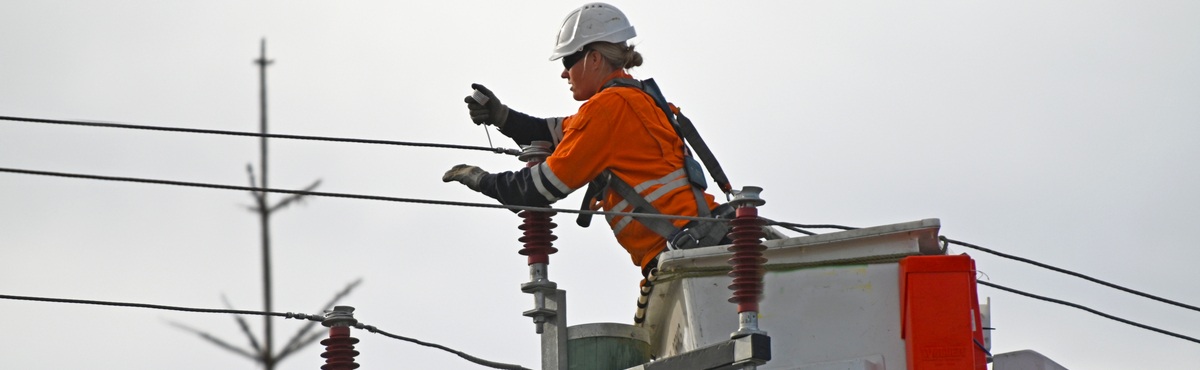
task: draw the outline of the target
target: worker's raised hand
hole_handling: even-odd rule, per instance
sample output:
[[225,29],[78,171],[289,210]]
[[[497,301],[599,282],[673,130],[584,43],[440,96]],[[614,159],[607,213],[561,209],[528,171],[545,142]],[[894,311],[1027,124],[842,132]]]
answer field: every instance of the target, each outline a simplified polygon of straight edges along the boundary
[[465,98],[471,119],[476,124],[487,124],[495,126],[502,129],[507,118],[509,109],[508,107],[501,103],[494,93],[482,85],[478,84],[471,84],[472,88],[479,93],[474,93]]
[[481,191],[480,183],[482,178],[487,172],[476,166],[460,164],[453,167],[443,175],[442,180],[444,182],[458,181],[474,191]]

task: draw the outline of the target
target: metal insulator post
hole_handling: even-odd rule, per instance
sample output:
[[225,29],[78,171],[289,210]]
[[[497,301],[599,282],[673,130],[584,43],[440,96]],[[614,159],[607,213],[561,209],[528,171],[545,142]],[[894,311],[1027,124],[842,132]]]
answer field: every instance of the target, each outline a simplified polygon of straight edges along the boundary
[[322,370],[349,370],[358,368],[360,365],[353,359],[360,353],[354,349],[354,345],[360,341],[350,336],[350,327],[358,323],[353,316],[354,308],[349,306],[336,306],[331,310],[327,310],[322,324],[330,329],[330,337],[319,343],[326,346],[326,350],[321,356],[326,359],[326,364],[321,367]]
[[[531,317],[536,326],[536,332],[541,335],[544,331],[544,326],[549,318],[557,314],[554,310],[547,307],[546,302],[547,293],[553,294],[557,288],[556,284],[548,279],[548,273],[549,255],[558,252],[551,244],[558,238],[552,234],[552,229],[557,226],[551,219],[553,212],[523,211],[517,214],[524,219],[519,229],[523,230],[523,236],[518,239],[523,245],[523,249],[518,252],[526,256],[530,274],[530,282],[521,285],[522,291],[534,295],[535,307],[531,310],[524,312],[525,316]],[[551,143],[544,141],[533,141],[529,146],[525,147],[518,158],[526,163],[526,167],[533,167],[542,163],[552,152]]]
[[762,297],[765,259],[762,252],[767,248],[761,243],[766,234],[763,230],[764,221],[758,217],[757,207],[766,203],[759,196],[763,188],[747,186],[740,191],[735,192],[734,198],[730,203],[736,210],[736,217],[731,221],[732,227],[729,235],[734,243],[727,249],[734,254],[727,262],[733,266],[729,276],[733,277],[733,281],[729,288],[735,292],[728,302],[737,304],[739,316],[739,329],[730,336],[736,339],[751,334],[767,334],[758,328],[758,305]]

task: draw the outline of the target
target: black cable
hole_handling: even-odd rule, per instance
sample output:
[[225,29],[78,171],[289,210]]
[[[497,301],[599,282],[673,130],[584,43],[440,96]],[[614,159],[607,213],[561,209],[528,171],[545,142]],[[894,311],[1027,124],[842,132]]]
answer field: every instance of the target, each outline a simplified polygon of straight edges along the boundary
[[789,227],[803,228],[830,229],[851,230],[855,230],[859,228],[838,225],[826,224],[800,224],[794,223],[778,222],[777,225],[783,227]]
[[[494,148],[460,145],[347,138],[277,134],[267,134],[248,132],[125,124],[6,116],[0,116],[0,121],[13,121],[81,126],[192,133],[287,139],[342,142],[425,147],[487,151],[499,154],[520,155],[521,151],[516,149]],[[337,195],[330,193],[304,192],[268,189],[268,192],[365,199],[399,201],[421,203],[496,208],[505,208],[513,210],[552,211],[558,212],[590,214],[599,214],[619,216],[635,216],[647,218],[685,219],[699,221],[711,221],[715,219],[683,216],[665,216],[650,214],[615,212],[584,211],[560,209],[516,206],[498,206],[478,204],[433,201],[425,202],[395,198],[356,196],[347,194]],[[217,185],[211,185],[160,180],[150,180],[86,175],[78,175],[11,169],[0,169],[5,172],[118,181],[127,181],[173,185],[217,188],[233,190],[247,190],[246,188]],[[807,235],[816,234],[799,228],[830,228],[846,230],[852,230],[857,228],[835,225],[809,225],[777,222],[768,220],[767,225],[775,225]]]
[[809,231],[803,229],[795,225],[798,224],[793,224],[787,223],[789,224],[780,223],[767,218],[759,217],[763,220],[767,222],[771,222],[778,226],[782,227],[786,229],[800,233],[809,236],[816,235],[816,233]]
[[[722,219],[675,215],[601,211],[508,205],[474,203],[423,199],[390,197],[352,194],[276,189],[214,184],[198,183],[167,180],[148,179],[65,173],[5,168],[0,168],[0,172],[59,177],[155,184],[243,191],[294,194],[300,195],[370,200],[439,205],[517,210],[524,211],[574,213],[579,214],[625,216],[647,218],[670,219],[680,219],[702,221],[729,222],[729,219]],[[774,225],[778,222],[765,222],[764,225]]]
[[[154,309],[200,313],[210,313],[265,316],[271,316],[320,322],[324,321],[324,316],[290,312],[284,313],[226,309],[211,309],[151,304],[122,302],[72,299],[8,295],[0,295],[0,299],[60,303],[95,305]],[[368,325],[356,324],[355,327],[396,339],[407,341],[421,345],[441,349],[455,354],[462,358],[480,365],[501,369],[516,370],[531,370],[520,366],[487,361],[447,347],[389,333]]]
[[978,284],[1006,291],[1020,295],[1063,305],[1079,309],[1116,321],[1178,338],[1197,343],[1200,343],[1200,339],[1195,338],[1183,335],[1131,321],[1114,316],[1077,304],[1056,299],[1042,296],[1002,286],[992,283],[984,281],[977,281]]
[[1200,312],[1200,307],[1194,306],[1153,295],[1111,283],[1085,275],[1024,258],[996,251],[972,244],[954,240],[941,235],[940,239],[948,243],[952,243],[981,251],[1002,257],[1030,264],[1057,272],[1081,278],[1089,281],[1150,299],[1195,311]]
[[442,148],[453,149],[487,151],[499,154],[519,155],[521,151],[516,149],[494,148],[449,144],[444,144],[363,139],[279,134],[264,134],[260,133],[188,128],[154,126],[63,120],[5,116],[0,116],[0,120],[66,125],[128,129],[206,134],[271,138],[356,143]]
[[984,352],[986,356],[990,358],[991,357],[993,356],[991,352],[981,343],[977,340],[973,338],[972,340],[977,347],[979,349]]
[[195,308],[150,304],[104,301],[38,297],[7,295],[0,295],[0,299],[32,301],[58,303],[65,303],[110,306],[156,309],[200,313],[211,313],[267,316],[284,317],[282,318],[316,321],[323,321],[323,316],[299,313],[286,312],[286,313],[241,310],[225,309],[213,309]]
[[457,350],[452,349],[435,343],[431,343],[386,332],[370,325],[364,325],[358,322],[354,327],[391,338],[409,342],[420,345],[435,348],[452,353],[466,360],[479,365],[500,369],[513,370],[531,370],[518,365],[507,364],[489,361],[478,358]]

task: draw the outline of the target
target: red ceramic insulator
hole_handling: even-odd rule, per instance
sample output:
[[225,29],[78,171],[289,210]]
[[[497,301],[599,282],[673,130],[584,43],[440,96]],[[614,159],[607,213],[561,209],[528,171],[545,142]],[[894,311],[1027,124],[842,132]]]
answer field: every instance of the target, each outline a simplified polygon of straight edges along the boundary
[[[524,231],[523,236],[517,240],[524,243],[524,248],[518,252],[527,257],[527,264],[532,265],[537,263],[548,264],[548,255],[556,253],[557,249],[552,247],[552,242],[558,238],[553,235],[551,230],[557,226],[550,218],[557,213],[553,212],[521,211],[518,215],[525,219],[519,229]],[[525,147],[520,159],[526,161],[525,166],[528,168],[536,166],[543,162],[552,152],[552,143],[543,141],[533,141],[529,146]]]
[[360,341],[350,336],[350,328],[346,326],[336,326],[330,328],[330,337],[319,343],[326,346],[326,350],[321,356],[326,359],[326,364],[320,367],[323,370],[349,370],[358,368],[360,365],[356,363],[354,359],[360,352],[354,350],[354,345]]
[[757,208],[750,206],[743,206],[736,209],[736,217],[731,221],[732,229],[730,233],[733,243],[728,249],[734,255],[727,262],[734,267],[729,274],[733,279],[733,283],[728,287],[735,292],[728,302],[737,304],[739,313],[752,311],[757,312],[763,289],[764,264],[767,260],[761,256],[766,248],[761,242],[766,235],[762,228],[764,221],[758,217]]
[[529,265],[540,263],[548,264],[548,256],[557,252],[557,249],[552,246],[553,241],[557,239],[557,236],[553,235],[551,230],[557,226],[551,219],[555,212],[521,211],[518,215],[524,219],[523,224],[518,228],[524,231],[522,236],[517,240],[524,243],[524,248],[518,252],[526,256]]

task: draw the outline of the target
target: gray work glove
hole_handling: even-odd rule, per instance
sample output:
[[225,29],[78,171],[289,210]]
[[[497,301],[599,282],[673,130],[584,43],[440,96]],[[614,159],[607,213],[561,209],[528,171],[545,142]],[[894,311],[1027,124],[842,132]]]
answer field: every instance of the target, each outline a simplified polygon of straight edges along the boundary
[[479,192],[482,191],[480,185],[481,179],[487,172],[476,166],[460,164],[453,167],[444,174],[442,178],[443,182],[457,181],[465,185],[472,190]]
[[476,124],[486,124],[495,126],[502,129],[507,118],[509,110],[508,107],[501,103],[494,93],[482,85],[478,84],[472,84],[471,87],[486,96],[486,104],[482,104],[470,95],[465,98],[471,119]]

